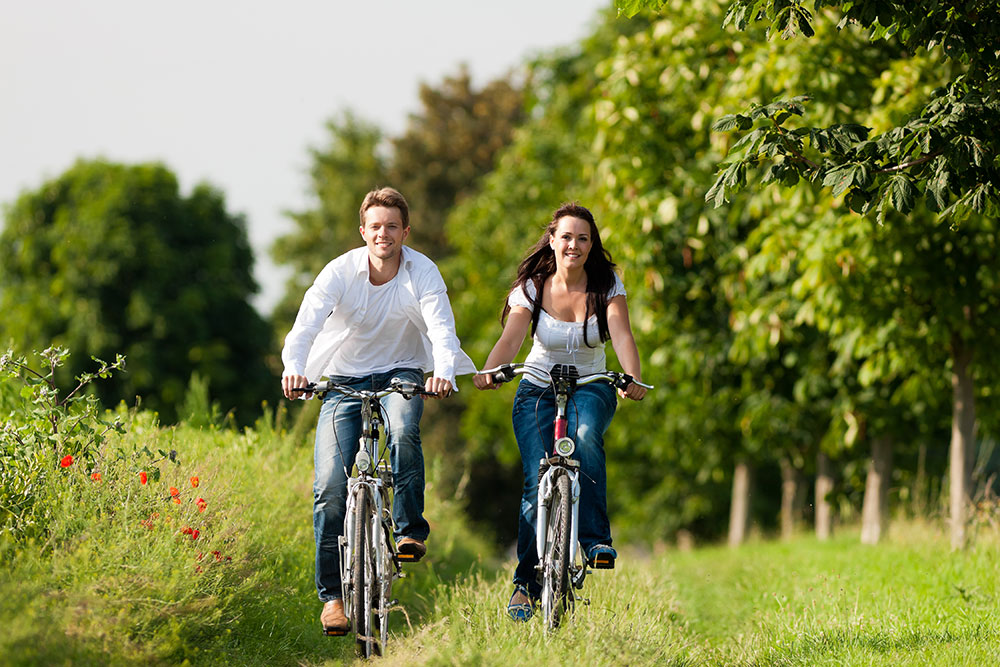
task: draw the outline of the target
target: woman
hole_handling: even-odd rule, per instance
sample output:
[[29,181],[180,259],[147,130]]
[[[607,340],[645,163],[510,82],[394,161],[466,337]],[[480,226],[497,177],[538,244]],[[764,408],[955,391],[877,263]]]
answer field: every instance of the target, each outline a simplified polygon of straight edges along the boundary
[[[542,238],[520,265],[501,317],[503,329],[484,366],[489,369],[513,361],[530,328],[534,342],[525,363],[548,370],[555,364],[573,364],[582,375],[606,370],[604,344],[609,338],[623,370],[641,382],[640,359],[631,330],[624,288],[608,252],[603,248],[593,216],[585,207],[570,202],[556,210]],[[536,578],[535,518],[539,460],[552,452],[552,430],[544,428],[552,423],[555,412],[553,389],[526,376],[517,389],[513,411],[513,427],[521,455],[524,478],[518,536],[518,563],[514,576],[514,591],[507,606],[513,620],[528,621],[541,590]],[[613,549],[607,512],[605,462],[603,437],[616,408],[615,390],[610,384],[599,382],[576,387],[568,414],[570,435],[575,434],[576,454],[581,464],[581,492],[579,510],[579,539],[589,562],[611,568],[618,554]],[[633,400],[641,400],[647,390],[634,382],[618,394]],[[480,390],[497,388],[492,375],[476,375],[473,382]]]

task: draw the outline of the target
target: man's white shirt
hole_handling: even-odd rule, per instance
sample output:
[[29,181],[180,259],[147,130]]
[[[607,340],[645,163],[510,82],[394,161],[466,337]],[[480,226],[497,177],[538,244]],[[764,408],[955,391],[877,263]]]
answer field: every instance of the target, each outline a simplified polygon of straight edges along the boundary
[[476,366],[461,349],[444,281],[437,267],[428,257],[403,245],[399,272],[390,282],[374,287],[369,280],[368,248],[360,247],[343,254],[326,265],[305,294],[293,327],[286,337],[282,355],[285,375],[304,375],[312,382],[329,375],[359,376],[404,367],[415,368],[449,380],[456,391],[455,375],[475,372]]

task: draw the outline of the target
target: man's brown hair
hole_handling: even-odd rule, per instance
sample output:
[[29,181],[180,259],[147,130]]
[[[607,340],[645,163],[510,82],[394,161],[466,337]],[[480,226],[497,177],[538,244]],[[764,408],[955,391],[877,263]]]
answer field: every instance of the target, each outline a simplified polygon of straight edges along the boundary
[[361,225],[365,226],[365,214],[368,209],[376,206],[380,206],[389,208],[394,207],[400,210],[402,220],[403,228],[409,227],[409,219],[408,206],[406,201],[402,194],[393,188],[389,187],[382,187],[371,191],[365,196],[359,212],[360,216]]

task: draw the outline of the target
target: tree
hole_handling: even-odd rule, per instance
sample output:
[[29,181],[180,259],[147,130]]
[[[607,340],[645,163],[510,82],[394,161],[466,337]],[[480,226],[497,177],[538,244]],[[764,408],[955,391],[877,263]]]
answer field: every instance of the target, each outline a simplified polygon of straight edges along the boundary
[[250,420],[259,412],[261,400],[276,395],[277,385],[264,363],[273,343],[267,325],[248,302],[257,288],[251,276],[253,258],[243,219],[226,211],[223,194],[207,185],[197,185],[187,198],[180,194],[176,177],[162,164],[123,165],[98,160],[78,162],[59,177],[21,195],[8,211],[0,242],[0,337],[12,340],[21,352],[57,345],[72,351],[61,380],[64,384],[92,366],[91,355],[108,361],[125,354],[128,372],[96,388],[106,405],[141,396],[145,405],[160,411],[164,419],[173,421],[193,373],[210,379],[213,396],[227,410],[234,407],[240,420]]
[[381,151],[383,135],[379,128],[347,112],[343,112],[327,122],[328,142],[325,147],[311,149],[312,164],[309,171],[312,207],[304,211],[288,213],[294,224],[294,230],[276,239],[270,252],[277,264],[290,266],[292,273],[287,282],[285,293],[272,314],[272,321],[277,336],[284,336],[291,326],[305,291],[325,265],[335,257],[363,243],[359,233],[360,220],[359,209],[365,194],[376,187],[388,184],[388,161]]
[[[746,172],[769,165],[764,180],[791,184],[801,179],[834,188],[837,194],[845,194],[851,208],[862,213],[875,212],[881,222],[890,208],[907,215],[921,196],[930,210],[958,220],[972,212],[994,216],[1000,208],[1000,140],[994,130],[1000,123],[1000,59],[996,46],[1000,41],[1000,3],[993,0],[969,0],[943,3],[936,0],[738,0],[730,3],[725,22],[743,31],[756,22],[766,24],[768,36],[780,35],[784,39],[813,36],[817,19],[838,20],[837,28],[854,26],[869,33],[871,41],[884,40],[906,55],[939,50],[949,76],[938,89],[898,123],[875,134],[859,120],[822,127],[790,125],[796,116],[804,116],[810,98],[807,90],[718,119],[716,129],[750,131],[737,146],[707,197],[719,206],[733,190],[746,184]],[[620,10],[631,15],[644,7],[663,8],[664,0],[617,0]]]
[[414,212],[414,223],[420,231],[412,237],[411,244],[418,250],[429,251],[438,261],[448,254],[449,248],[444,226],[447,215],[460,199],[475,192],[482,176],[492,170],[497,153],[510,143],[514,130],[524,119],[524,95],[511,76],[495,79],[478,90],[474,88],[467,68],[463,65],[455,75],[447,76],[437,85],[421,84],[419,94],[422,109],[411,115],[404,135],[392,139],[391,182],[398,183]]

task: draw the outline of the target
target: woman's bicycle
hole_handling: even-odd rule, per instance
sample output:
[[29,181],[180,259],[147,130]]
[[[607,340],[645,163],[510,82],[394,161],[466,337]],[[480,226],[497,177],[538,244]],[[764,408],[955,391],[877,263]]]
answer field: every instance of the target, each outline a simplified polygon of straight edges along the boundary
[[365,658],[382,654],[387,639],[389,611],[397,602],[390,597],[394,579],[405,577],[399,564],[416,560],[415,554],[398,553],[395,547],[393,523],[390,509],[392,505],[392,474],[388,460],[384,458],[385,448],[378,450],[380,435],[384,431],[385,420],[380,399],[395,392],[408,399],[419,396],[436,396],[434,392],[426,392],[422,385],[393,379],[389,387],[380,391],[361,390],[328,381],[311,383],[294,391],[317,394],[322,400],[330,391],[361,400],[362,427],[359,447],[348,482],[344,531],[339,540],[341,575],[345,612],[354,630],[358,655]]
[[[571,458],[575,450],[575,442],[567,434],[567,405],[576,386],[603,381],[623,390],[635,381],[630,375],[613,371],[608,371],[580,376],[575,366],[557,364],[550,370],[519,364],[505,364],[494,369],[479,371],[480,375],[492,374],[496,383],[510,382],[516,375],[525,374],[550,385],[555,393],[556,414],[553,425],[554,433],[552,455],[539,461],[539,483],[537,495],[536,536],[539,581],[542,587],[540,602],[547,629],[557,628],[565,614],[572,612],[580,590],[591,565],[583,556],[578,541],[578,515],[580,491],[580,462]],[[651,390],[651,385],[637,383]]]

